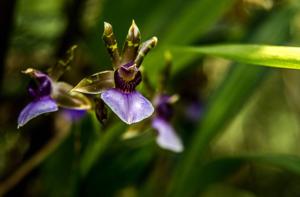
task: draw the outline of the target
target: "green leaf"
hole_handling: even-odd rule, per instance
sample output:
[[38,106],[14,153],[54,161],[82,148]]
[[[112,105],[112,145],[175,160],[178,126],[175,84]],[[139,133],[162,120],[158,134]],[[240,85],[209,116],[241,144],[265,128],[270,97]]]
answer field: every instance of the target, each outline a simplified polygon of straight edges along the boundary
[[96,73],[92,75],[81,80],[72,90],[73,91],[75,91],[88,94],[99,94],[107,89],[115,87],[114,86],[114,71],[101,71],[103,72]]
[[186,47],[178,48],[179,51],[189,53],[206,54],[225,58],[243,63],[255,64],[257,65],[273,67],[279,68],[300,69],[300,47],[277,46],[263,45],[236,44],[231,44],[233,45],[228,44],[228,45],[203,46],[195,47]]

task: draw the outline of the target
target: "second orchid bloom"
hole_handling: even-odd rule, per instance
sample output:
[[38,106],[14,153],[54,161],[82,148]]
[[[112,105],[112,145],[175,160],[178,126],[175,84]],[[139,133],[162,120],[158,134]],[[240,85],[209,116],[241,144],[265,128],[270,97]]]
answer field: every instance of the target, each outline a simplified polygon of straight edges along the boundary
[[113,32],[112,26],[108,23],[104,22],[104,28],[103,39],[112,61],[113,70],[107,71],[103,71],[82,79],[79,83],[73,90],[74,91],[90,94],[101,94],[102,99],[121,120],[128,124],[139,122],[153,114],[154,109],[150,101],[134,89],[142,82],[142,75],[139,69],[146,55],[157,43],[157,38],[153,37],[145,42],[141,43],[141,36],[138,28],[133,21],[128,33],[124,46],[121,52],[119,51],[116,39]]

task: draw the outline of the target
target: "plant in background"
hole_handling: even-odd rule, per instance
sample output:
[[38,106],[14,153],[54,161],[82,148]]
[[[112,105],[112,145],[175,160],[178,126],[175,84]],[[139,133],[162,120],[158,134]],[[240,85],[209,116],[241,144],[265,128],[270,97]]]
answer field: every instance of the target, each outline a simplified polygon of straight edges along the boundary
[[134,21],[129,29],[127,37],[121,54],[120,54],[115,36],[114,35],[112,27],[109,23],[104,22],[104,28],[103,39],[112,60],[113,68],[115,70],[109,71],[103,71],[82,79],[79,83],[73,90],[74,91],[90,94],[101,94],[102,99],[121,120],[128,124],[136,123],[152,115],[154,111],[154,109],[150,101],[143,96],[137,91],[135,90],[136,86],[140,84],[142,80],[142,76],[139,68],[143,61],[144,57],[157,43],[157,38],[153,37],[141,44],[141,36],[138,28]]
[[29,84],[28,91],[29,95],[32,97],[33,101],[28,104],[21,112],[18,118],[18,128],[24,126],[27,122],[36,117],[42,114],[57,111],[59,106],[68,109],[79,111],[83,111],[91,109],[91,103],[87,97],[80,93],[74,92],[69,92],[73,88],[70,84],[63,82],[57,81],[67,68],[73,59],[73,53],[76,47],[77,46],[73,46],[67,53],[68,54],[65,60],[59,61],[56,65],[49,69],[48,74],[42,72],[38,70],[31,68],[26,69],[23,73],[28,74],[32,79]]
[[[9,60],[18,60],[26,54],[19,48],[31,51],[25,61],[35,58],[36,51],[48,51],[58,37],[62,37],[61,46],[75,39],[83,40],[87,48],[92,49],[96,46],[94,35],[98,34],[98,23],[104,18],[110,18],[121,28],[126,20],[134,15],[143,23],[143,31],[149,33],[154,32],[160,39],[160,45],[143,65],[147,76],[142,71],[143,83],[148,76],[155,90],[160,83],[157,79],[163,66],[162,55],[165,49],[171,50],[175,58],[173,72],[175,80],[184,85],[181,89],[188,89],[195,94],[200,94],[199,84],[201,79],[192,73],[201,68],[212,76],[208,81],[204,102],[205,110],[197,102],[199,97],[189,97],[187,91],[180,91],[180,85],[176,83],[169,83],[171,91],[156,91],[147,97],[153,104],[154,111],[153,116],[129,127],[144,125],[144,131],[152,126],[157,130],[156,142],[162,147],[171,150],[186,143],[185,151],[179,156],[153,149],[154,143],[146,144],[154,138],[137,139],[146,146],[135,148],[137,143],[116,143],[127,126],[120,121],[116,121],[103,127],[98,127],[93,116],[89,116],[77,126],[70,128],[71,135],[59,146],[53,146],[52,151],[58,148],[49,158],[30,157],[35,151],[39,156],[40,148],[34,139],[39,143],[49,136],[30,136],[28,142],[29,146],[21,146],[22,152],[6,151],[14,147],[11,140],[1,140],[1,170],[0,196],[11,190],[7,195],[21,194],[42,196],[43,195],[55,196],[67,193],[72,196],[83,191],[89,196],[112,196],[116,195],[151,196],[213,196],[220,194],[231,196],[256,195],[271,196],[278,193],[293,196],[299,193],[297,176],[300,175],[300,160],[297,150],[297,140],[291,136],[299,133],[298,113],[289,97],[297,99],[297,81],[285,76],[286,72],[299,77],[295,71],[281,69],[300,69],[299,47],[252,45],[246,45],[240,42],[298,45],[299,37],[298,16],[300,4],[296,1],[279,1],[270,12],[244,5],[252,0],[238,1],[228,0],[215,1],[209,0],[193,0],[188,3],[167,1],[147,2],[141,7],[141,1],[134,0],[129,3],[92,2],[85,6],[91,9],[82,9],[82,1],[74,1],[71,6],[67,2],[66,9],[62,9],[58,0],[42,6],[43,17],[39,1],[22,5],[15,12],[17,21],[15,30],[11,32],[13,44],[7,56]],[[108,91],[110,95],[121,95],[119,101],[130,101],[123,95],[133,95],[125,91],[120,91],[123,87],[117,83],[117,78],[129,83],[128,77],[132,63],[123,60],[124,51],[118,51],[112,33],[107,32],[104,39],[113,60],[114,70],[88,78],[85,82],[89,92],[104,87],[99,93],[95,93],[95,108],[98,119],[104,122],[107,116],[105,104],[100,95]],[[0,124],[3,135],[10,134],[10,125],[2,125],[7,119],[5,112],[14,112],[14,107],[9,100],[5,102],[6,97],[14,99],[18,89],[4,86],[1,98],[2,114]],[[22,182],[17,177],[29,167],[23,158],[34,161],[33,168],[43,161],[37,173],[32,173]],[[96,50],[90,50],[82,54],[95,59],[103,59],[104,53],[100,53]],[[81,15],[89,15],[92,26],[88,28],[78,24]],[[52,92],[48,94],[45,88],[35,100],[52,99],[57,104]],[[12,65],[4,65],[5,82],[10,82],[14,72],[9,72]],[[131,102],[126,104],[115,103],[117,114],[126,106],[132,108]],[[216,56],[239,62],[229,66],[230,62],[226,62],[206,56]],[[177,98],[168,93],[180,94],[180,106],[172,105]],[[186,142],[182,142],[175,133],[175,129],[181,130]],[[264,66],[277,67],[277,69],[255,67],[250,64]],[[199,83],[191,85],[183,79],[190,79]],[[171,118],[174,114],[176,118],[176,124],[172,125]],[[14,140],[15,148],[21,147],[19,141]],[[68,16],[64,21],[66,25],[60,25],[64,16]],[[54,79],[50,76],[51,92]],[[229,42],[239,43],[234,45],[222,44]],[[183,119],[188,114],[192,121]],[[62,10],[67,11],[71,14],[61,14]],[[81,63],[90,64],[88,59]],[[42,73],[30,72],[36,76]],[[262,3],[268,0],[256,0]],[[208,46],[196,46],[201,43]],[[61,120],[57,126],[65,123]],[[282,180],[292,184],[283,184]],[[293,93],[288,93],[293,86]],[[58,126],[57,133],[62,133]],[[16,156],[11,160],[11,153]],[[127,107],[124,111],[129,115]],[[253,173],[260,175],[253,177]],[[45,149],[49,149],[46,143]]]

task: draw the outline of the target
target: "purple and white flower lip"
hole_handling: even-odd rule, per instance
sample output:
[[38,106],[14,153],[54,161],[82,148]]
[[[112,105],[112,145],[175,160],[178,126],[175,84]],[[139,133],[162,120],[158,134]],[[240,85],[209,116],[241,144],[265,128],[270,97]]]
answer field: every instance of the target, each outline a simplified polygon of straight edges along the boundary
[[184,148],[183,147],[181,140],[177,135],[174,129],[169,122],[165,121],[165,120],[158,117],[157,117],[152,120],[152,127],[158,131],[158,135],[156,139],[156,143],[162,148],[178,153],[183,151]]
[[72,90],[75,91],[91,94],[101,94],[101,98],[124,123],[131,124],[139,122],[153,114],[154,109],[150,101],[135,90],[136,86],[140,84],[142,80],[142,75],[139,68],[143,61],[144,57],[157,43],[157,38],[153,37],[145,42],[141,44],[141,36],[139,30],[134,21],[129,29],[125,43],[122,52],[119,52],[117,43],[113,31],[112,26],[108,23],[104,22],[104,27],[103,40],[112,60],[113,71],[105,71],[97,73],[91,76],[87,77],[80,81],[78,85]]
[[139,122],[148,117],[151,116],[154,111],[154,109],[150,101],[148,100],[144,97],[138,92],[137,91],[133,91],[128,93],[120,91],[116,88],[112,88],[102,93],[101,96],[102,100],[111,108],[114,113],[116,113],[121,120],[128,124]]

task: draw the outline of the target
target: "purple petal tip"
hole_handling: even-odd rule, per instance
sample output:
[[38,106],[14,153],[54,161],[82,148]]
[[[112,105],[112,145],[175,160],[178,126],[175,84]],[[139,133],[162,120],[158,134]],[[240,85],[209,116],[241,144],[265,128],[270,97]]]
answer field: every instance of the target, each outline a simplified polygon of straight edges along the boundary
[[112,110],[121,120],[128,124],[131,124],[142,121],[143,119],[147,118],[153,114],[154,110],[154,109],[150,101],[140,94],[139,92],[135,91],[128,93],[124,93],[114,88],[106,91],[101,94],[101,97],[103,100]]
[[180,138],[179,138],[170,124],[164,120],[160,118],[154,118],[152,122],[152,127],[158,131],[158,135],[156,139],[157,144],[162,148],[178,153],[183,151],[184,148]]

